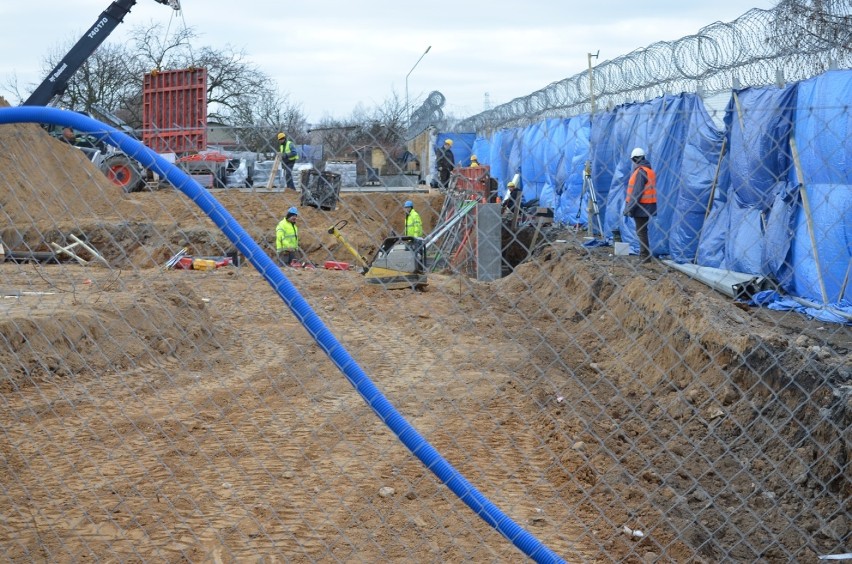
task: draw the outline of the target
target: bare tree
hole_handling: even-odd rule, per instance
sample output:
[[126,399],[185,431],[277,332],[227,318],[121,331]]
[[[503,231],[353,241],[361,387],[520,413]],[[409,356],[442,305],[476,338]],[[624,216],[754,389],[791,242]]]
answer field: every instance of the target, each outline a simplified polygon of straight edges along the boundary
[[401,132],[406,128],[407,115],[407,111],[404,98],[402,98],[396,90],[392,90],[390,95],[376,108],[374,115],[377,121],[383,124],[390,130],[396,132]]
[[774,33],[773,41],[782,38],[794,51],[807,53],[816,51],[837,50],[838,54],[849,54],[852,50],[852,5],[849,0],[780,0],[775,8],[773,21]]
[[[140,70],[138,62],[122,44],[110,44],[102,46],[84,62],[69,81],[65,90],[56,99],[56,105],[77,111],[92,111],[93,106],[99,105],[106,108],[119,108],[136,93],[138,86],[128,81],[128,77],[138,74]],[[54,49],[42,64],[46,76],[62,59],[74,43],[67,42]]]
[[24,96],[21,93],[21,88],[19,84],[17,75],[13,73],[5,79],[5,80],[2,86],[2,92],[6,94],[6,101],[11,105],[19,105],[24,100]]
[[278,132],[286,132],[295,143],[305,143],[308,138],[308,126],[304,115],[299,105],[291,103],[288,96],[282,96],[268,89],[257,97],[252,104],[241,105],[235,109],[232,118],[232,122],[241,139],[242,143],[258,152],[267,152],[276,150],[275,139]]
[[[142,84],[144,73],[154,70],[205,68],[208,76],[207,97],[209,120],[246,131],[252,128],[267,127],[271,130],[288,130],[294,136],[306,136],[306,120],[300,106],[292,103],[278,91],[275,82],[250,61],[244,51],[229,46],[219,49],[207,46],[193,49],[192,43],[197,40],[196,33],[189,27],[167,35],[161,23],[132,27],[130,44],[113,43],[102,45],[70,79],[66,90],[59,100],[59,104],[73,110],[90,111],[97,106],[124,119],[131,127],[138,128],[142,126]],[[61,60],[70,48],[69,44],[55,49],[43,64],[46,74]],[[262,131],[250,138],[254,150],[262,150],[274,136],[264,140]],[[6,86],[17,90],[16,83]]]
[[310,131],[312,138],[318,140],[323,146],[323,151],[324,155],[327,159],[331,159],[345,157],[352,149],[356,141],[357,132],[359,127],[353,120],[337,119],[325,115],[316,125],[312,127]]
[[136,56],[147,70],[163,70],[173,65],[177,60],[192,60],[192,53],[191,42],[196,39],[197,35],[194,28],[186,27],[178,29],[172,36],[163,31],[163,26],[159,23],[152,22],[147,26],[134,26],[132,33]]

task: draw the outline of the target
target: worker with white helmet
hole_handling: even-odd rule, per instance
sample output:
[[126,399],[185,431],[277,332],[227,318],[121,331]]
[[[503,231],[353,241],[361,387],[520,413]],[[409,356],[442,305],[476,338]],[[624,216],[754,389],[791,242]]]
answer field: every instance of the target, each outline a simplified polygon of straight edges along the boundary
[[409,200],[404,203],[405,219],[404,236],[419,237],[423,237],[423,229],[421,217],[416,210],[414,210],[413,202]]
[[628,181],[624,212],[624,217],[632,217],[635,222],[637,237],[640,243],[640,257],[643,262],[649,262],[652,256],[650,246],[648,229],[649,219],[657,214],[656,174],[646,157],[644,149],[637,147],[631,152],[631,159],[633,163],[633,170]]
[[290,207],[287,212],[286,217],[279,222],[276,228],[276,249],[279,266],[290,267],[293,262],[297,260],[297,254],[299,247],[299,240],[298,227],[296,224],[298,217],[298,211],[296,207]]

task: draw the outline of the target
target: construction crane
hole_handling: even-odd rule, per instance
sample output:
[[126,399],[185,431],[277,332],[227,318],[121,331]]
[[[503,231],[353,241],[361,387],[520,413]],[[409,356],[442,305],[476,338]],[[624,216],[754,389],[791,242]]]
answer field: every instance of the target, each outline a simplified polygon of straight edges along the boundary
[[[95,22],[74,45],[23,104],[27,106],[47,106],[64,93],[71,78],[123,20],[137,2],[133,0],[115,0],[104,10]],[[142,165],[115,147],[98,142],[96,147],[81,147],[93,163],[104,172],[111,182],[126,192],[134,192],[144,187],[147,173]],[[129,128],[110,113],[100,110],[101,118],[106,117],[111,124],[127,132]],[[176,11],[180,10],[179,0],[154,0],[158,3],[169,6]]]
[[[107,38],[122,21],[126,15],[136,3],[136,0],[116,0],[105,10],[101,14],[96,21],[69,51],[23,104],[31,106],[46,106],[65,91],[71,78],[76,72]],[[180,10],[179,0],[154,0],[159,3],[170,6],[176,11]]]

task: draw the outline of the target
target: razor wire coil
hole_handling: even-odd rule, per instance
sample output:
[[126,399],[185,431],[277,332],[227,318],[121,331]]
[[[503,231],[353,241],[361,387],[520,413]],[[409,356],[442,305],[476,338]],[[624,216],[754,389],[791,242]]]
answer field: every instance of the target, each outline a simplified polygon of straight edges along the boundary
[[[735,88],[764,86],[778,82],[779,75],[775,70],[783,70],[783,79],[789,81],[803,80],[833,67],[848,68],[852,63],[852,15],[843,12],[834,20],[824,21],[825,31],[807,29],[802,21],[807,16],[792,17],[779,6],[771,10],[753,9],[730,23],[717,22],[701,29],[698,33],[673,41],[661,41],[597,65],[593,70],[595,106],[612,107],[626,103],[651,99],[666,93],[699,92],[709,97]],[[453,129],[460,132],[478,131],[525,124],[547,117],[569,117],[592,111],[588,72],[583,72],[553,83],[537,91],[462,120]]]

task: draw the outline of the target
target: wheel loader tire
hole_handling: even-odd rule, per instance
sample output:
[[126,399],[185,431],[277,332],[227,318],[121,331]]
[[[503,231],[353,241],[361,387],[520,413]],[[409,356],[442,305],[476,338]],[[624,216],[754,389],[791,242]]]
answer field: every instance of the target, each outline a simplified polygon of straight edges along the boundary
[[128,157],[123,155],[116,155],[106,159],[102,165],[102,168],[108,179],[114,184],[122,188],[125,193],[135,192],[141,189],[144,185],[142,175],[136,163]]

